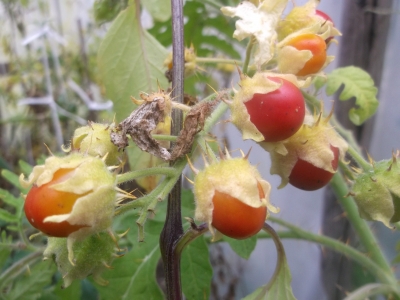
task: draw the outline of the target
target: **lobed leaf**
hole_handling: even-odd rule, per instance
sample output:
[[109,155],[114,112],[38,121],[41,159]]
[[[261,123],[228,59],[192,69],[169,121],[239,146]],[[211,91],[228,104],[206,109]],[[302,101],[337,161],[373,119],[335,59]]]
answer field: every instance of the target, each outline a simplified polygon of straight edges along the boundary
[[20,221],[19,220],[19,218],[15,215],[3,209],[0,209],[0,220],[4,221],[8,223],[12,223]]
[[337,68],[328,75],[326,90],[327,95],[332,95],[344,85],[344,87],[340,94],[339,99],[345,101],[356,97],[356,107],[351,108],[349,112],[349,119],[356,125],[360,125],[373,115],[376,111],[379,103],[376,97],[378,91],[374,84],[373,80],[367,72],[357,67],[349,66],[350,67]]
[[23,206],[24,200],[20,197],[18,198],[13,196],[12,194],[5,190],[1,189],[0,190],[0,199],[5,203],[9,205],[17,208],[21,208]]

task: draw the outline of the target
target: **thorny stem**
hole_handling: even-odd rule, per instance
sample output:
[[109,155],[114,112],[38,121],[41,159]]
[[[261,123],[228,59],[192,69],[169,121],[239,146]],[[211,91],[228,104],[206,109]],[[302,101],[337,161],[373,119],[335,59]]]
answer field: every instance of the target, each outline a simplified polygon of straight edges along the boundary
[[372,232],[366,221],[360,218],[357,207],[353,198],[349,195],[349,191],[346,183],[344,179],[340,173],[336,173],[333,177],[330,184],[338,200],[346,213],[347,218],[349,219],[361,242],[365,248],[370,258],[384,270],[388,275],[392,276],[393,281],[396,282],[391,268],[388,262],[382,252],[380,248],[377,240],[375,236]]
[[[166,220],[160,236],[160,246],[161,254],[164,265],[165,278],[167,291],[167,299],[172,300],[178,300],[182,299],[180,272],[180,257],[175,257],[175,251],[176,243],[183,234],[183,230],[181,212],[181,175],[177,181],[169,196],[168,200]],[[172,86],[172,97],[176,102],[183,103],[184,87],[184,45],[183,0],[171,0],[172,21],[173,51]],[[172,122],[171,135],[178,135],[182,126],[182,112],[178,110],[174,110],[172,116]]]

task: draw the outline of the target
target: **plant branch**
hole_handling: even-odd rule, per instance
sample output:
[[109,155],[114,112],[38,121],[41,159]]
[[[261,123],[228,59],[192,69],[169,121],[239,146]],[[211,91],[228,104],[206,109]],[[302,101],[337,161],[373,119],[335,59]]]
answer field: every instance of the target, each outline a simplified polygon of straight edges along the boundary
[[279,238],[288,238],[299,239],[303,240],[317,243],[319,245],[327,247],[337,252],[347,256],[349,258],[357,262],[369,271],[373,275],[382,282],[392,284],[394,283],[393,278],[390,274],[387,274],[387,272],[366,255],[362,253],[356,249],[342,242],[332,238],[325,236],[312,233],[304,230],[281,219],[273,217],[269,217],[268,220],[281,225],[290,230],[291,231],[278,232]]
[[[164,265],[165,276],[167,292],[167,299],[172,300],[178,300],[182,299],[181,283],[180,276],[180,257],[175,257],[175,249],[176,243],[183,234],[183,230],[181,212],[181,176],[180,174],[169,196],[168,201],[166,218],[164,226],[160,236],[160,245],[161,255]],[[172,86],[172,99],[179,103],[183,103],[184,89],[184,35],[183,12],[183,0],[171,0],[172,21],[173,51]],[[178,135],[182,126],[182,111],[174,109],[172,113],[172,122],[171,135]],[[183,161],[182,159],[175,164],[178,164]]]
[[340,173],[336,173],[333,177],[330,184],[338,200],[341,204],[343,208],[346,213],[347,218],[349,219],[361,242],[365,248],[370,258],[383,269],[386,273],[392,277],[392,282],[389,283],[397,282],[393,276],[393,272],[387,260],[383,254],[380,248],[377,240],[375,236],[372,232],[366,221],[360,218],[357,206],[353,198],[349,195],[349,191],[346,183],[344,179]]

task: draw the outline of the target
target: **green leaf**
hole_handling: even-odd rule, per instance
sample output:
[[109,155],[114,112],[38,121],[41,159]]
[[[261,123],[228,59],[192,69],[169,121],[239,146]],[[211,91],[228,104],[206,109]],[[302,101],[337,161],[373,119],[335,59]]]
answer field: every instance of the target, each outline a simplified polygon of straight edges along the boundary
[[5,203],[11,206],[16,207],[18,208],[23,206],[24,201],[21,197],[17,198],[7,191],[2,189],[0,189],[0,199]]
[[28,300],[34,300],[39,298],[43,293],[45,287],[50,285],[52,277],[56,271],[56,267],[52,261],[43,262],[43,261],[36,264],[16,280],[14,282],[13,288],[7,296],[7,300],[17,300],[21,299]]
[[[157,264],[160,258],[159,241],[159,236],[164,223],[151,220],[147,220],[145,230],[145,241],[141,243],[137,243],[137,228],[132,228],[128,234],[128,238],[134,244],[131,250],[125,256],[116,259],[112,264],[113,269],[104,272],[103,277],[110,282],[107,286],[100,286],[95,284],[100,293],[102,299],[133,299],[138,300],[159,299],[163,299],[163,295],[158,286],[156,281],[155,272]],[[122,223],[126,223],[129,226],[135,226],[135,219],[132,214],[126,214]]]
[[255,248],[256,246],[257,241],[257,237],[255,236],[242,240],[233,239],[226,236],[224,236],[223,240],[227,242],[230,246],[234,252],[244,259],[248,259]]
[[24,192],[25,191],[26,193],[27,189],[23,189],[19,182],[19,176],[12,172],[4,169],[1,173],[2,177],[6,179],[6,180],[12,184],[20,190]]
[[291,275],[289,267],[287,263],[286,257],[282,260],[282,264],[276,277],[274,281],[269,288],[269,284],[261,286],[261,287],[251,294],[245,297],[243,300],[274,300],[279,299],[292,300],[296,299],[292,292],[291,285]]
[[24,173],[27,177],[32,171],[33,167],[28,163],[24,161],[20,160],[18,163],[21,169],[22,173]]
[[2,270],[3,269],[5,265],[8,260],[12,250],[12,248],[10,247],[1,246],[0,249],[0,270]]
[[141,0],[143,6],[147,9],[154,20],[162,22],[169,20],[171,17],[171,7],[170,0]]
[[344,86],[343,90],[340,94],[339,99],[345,101],[355,97],[356,99],[356,107],[350,109],[349,114],[350,120],[356,125],[360,125],[373,115],[376,111],[379,103],[376,97],[377,93],[377,89],[374,85],[373,80],[368,73],[361,69],[350,65],[349,67],[339,68],[331,72],[328,76],[326,90],[327,96],[334,94],[343,84]]
[[64,300],[81,299],[82,290],[81,289],[81,285],[82,285],[81,281],[76,280],[72,282],[70,286],[67,287],[69,288],[62,288],[62,281],[60,280],[56,285],[55,290],[54,288],[53,294],[60,300]]
[[169,52],[155,39],[147,32],[143,30],[140,24],[140,17],[139,12],[136,12],[135,5],[131,5],[126,10],[122,11],[114,21],[111,26],[100,46],[98,54],[98,64],[101,78],[106,88],[107,97],[113,101],[117,121],[120,121],[128,116],[135,107],[130,98],[130,96],[138,97],[140,92],[151,92],[157,90],[157,80],[161,86],[167,87],[167,82],[162,69],[164,60]]
[[11,223],[18,222],[18,217],[3,209],[0,209],[0,220],[4,221],[8,223]]
[[209,258],[208,247],[203,235],[189,244],[184,250],[182,254],[181,276],[183,292],[187,300],[194,299],[194,300],[201,299],[209,299],[210,294],[211,282],[213,273]]

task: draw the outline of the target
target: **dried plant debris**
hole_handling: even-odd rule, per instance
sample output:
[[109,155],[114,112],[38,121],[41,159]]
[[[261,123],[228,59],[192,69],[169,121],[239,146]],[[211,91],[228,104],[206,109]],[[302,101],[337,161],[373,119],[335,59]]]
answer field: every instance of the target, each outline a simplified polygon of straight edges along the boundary
[[[120,123],[111,133],[111,141],[120,149],[126,148],[129,144],[127,135],[129,135],[139,148],[166,161],[173,161],[181,157],[190,152],[194,139],[195,135],[203,129],[205,121],[217,104],[225,94],[220,94],[214,101],[203,101],[192,107],[188,112],[185,118],[183,128],[180,133],[176,142],[173,147],[171,152],[154,139],[151,134],[160,122],[163,122],[167,116],[170,116],[172,108],[174,104],[170,97],[170,93],[165,93],[161,88],[158,92],[148,95],[143,93],[140,96],[143,100],[132,99],[135,103],[140,105],[131,115]],[[177,103],[178,108],[183,105]]]
[[128,145],[128,140],[127,135],[130,135],[132,139],[140,149],[167,161],[171,160],[171,155],[167,149],[163,147],[151,136],[151,132],[157,127],[157,124],[164,121],[165,117],[170,115],[171,111],[171,102],[170,94],[166,94],[162,89],[157,92],[149,95],[141,94],[142,101],[133,98],[132,100],[136,103],[141,105],[131,113],[131,115],[121,122],[111,134],[111,141],[120,149],[125,149]]
[[181,157],[190,152],[196,134],[201,131],[204,127],[205,120],[209,117],[211,113],[221,98],[219,97],[212,101],[204,101],[199,103],[191,108],[187,114],[184,121],[183,127],[179,134],[178,138],[172,150],[171,156],[171,160],[175,160]]

